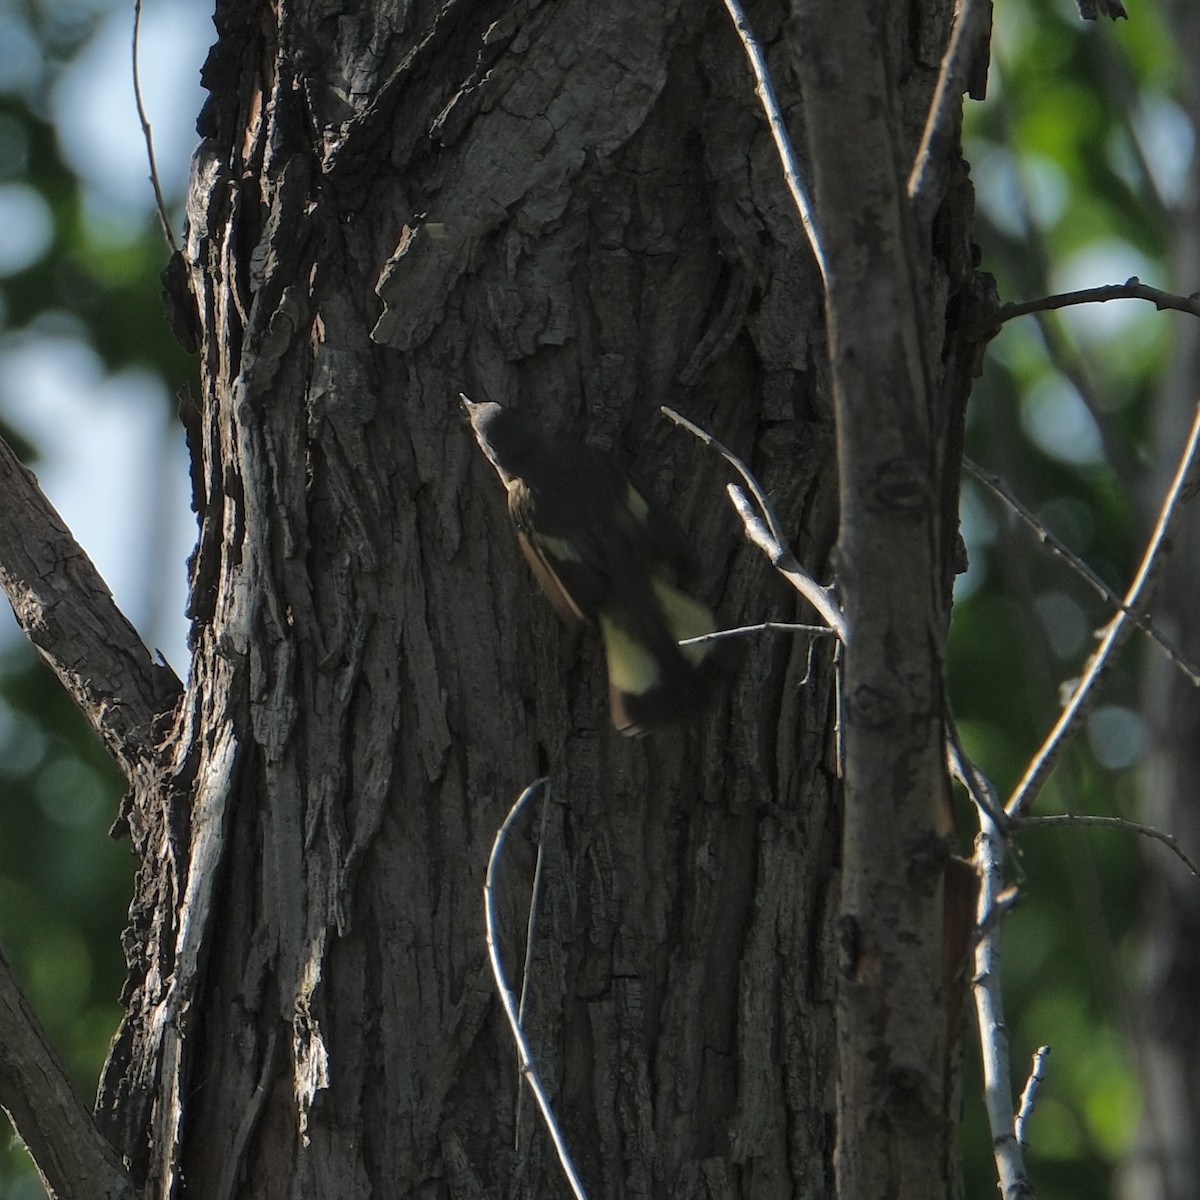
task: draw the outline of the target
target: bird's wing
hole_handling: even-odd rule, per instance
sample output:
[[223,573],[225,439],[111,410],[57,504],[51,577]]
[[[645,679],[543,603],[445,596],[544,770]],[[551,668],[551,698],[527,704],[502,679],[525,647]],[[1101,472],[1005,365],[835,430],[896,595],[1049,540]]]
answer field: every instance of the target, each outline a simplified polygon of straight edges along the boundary
[[538,490],[517,479],[508,483],[508,500],[510,515],[517,533],[520,548],[539,585],[560,615],[570,623],[581,621],[594,626],[609,589],[608,579],[585,528],[582,533],[561,514],[555,520],[544,503],[539,506]]

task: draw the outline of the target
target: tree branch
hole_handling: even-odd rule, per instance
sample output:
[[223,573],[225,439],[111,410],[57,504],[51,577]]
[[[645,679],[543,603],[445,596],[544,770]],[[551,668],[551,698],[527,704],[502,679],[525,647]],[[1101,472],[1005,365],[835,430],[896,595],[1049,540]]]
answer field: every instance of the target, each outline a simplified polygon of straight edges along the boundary
[[1090,705],[1096,684],[1109,665],[1116,650],[1123,643],[1133,624],[1127,612],[1144,606],[1154,577],[1168,544],[1168,535],[1184,498],[1190,490],[1200,437],[1200,408],[1198,404],[1188,437],[1160,509],[1158,520],[1149,540],[1137,573],[1123,600],[1123,606],[1104,629],[1098,646],[1089,659],[1082,674],[1061,714],[1027,769],[1006,805],[1007,815],[1016,817],[1026,809],[1050,774],[1068,737]]
[[7,444],[0,442],[0,583],[24,632],[75,700],[126,774],[140,773],[154,758],[156,721],[173,708],[182,690],[179,680],[165,663],[155,663],[133,627],[116,606],[108,587],[36,483],[32,473],[21,464]]
[[743,522],[747,538],[764,552],[771,563],[816,610],[843,644],[849,644],[849,627],[832,590],[817,583],[802,567],[791,551],[774,538],[766,525],[753,510],[745,492],[735,484],[726,486],[731,501]]
[[1027,1145],[1026,1126],[1033,1112],[1038,1089],[1044,1077],[1045,1062],[1050,1052],[1050,1046],[1042,1045],[1034,1052],[1030,1073],[1020,1098],[1019,1109],[1014,1124],[1014,1135],[1022,1146]]
[[75,1091],[62,1064],[12,975],[6,959],[0,952],[0,1103],[27,1147],[49,1196],[67,1200],[87,1196],[103,1200],[131,1200],[136,1193],[115,1151],[99,1132],[86,1106]]
[[813,206],[803,182],[789,134],[776,98],[765,59],[738,0],[723,0],[742,45],[755,81],[755,88],[772,134],[783,173],[798,216],[825,284],[828,288],[828,271],[825,253],[813,214]]
[[1064,813],[1039,816],[1017,818],[1009,823],[1011,828],[1020,829],[1061,826],[1097,827],[1121,830],[1155,840],[1168,847],[1195,878],[1200,879],[1200,866],[1182,849],[1174,835],[1150,825],[1120,817],[1073,813]]
[[1010,1069],[1008,1032],[1004,1017],[1001,982],[1001,947],[998,915],[1006,909],[1004,894],[1004,838],[981,806],[975,861],[980,880],[976,926],[981,931],[975,952],[975,972],[973,980],[984,1080],[984,1096],[1002,1200],[1015,1200],[1032,1194],[1016,1129]]
[[806,127],[812,192],[827,263],[825,304],[839,480],[839,528],[835,551],[841,614],[851,635],[843,660],[841,728],[845,756],[838,933],[842,952],[836,996],[838,1059],[834,1169],[838,1192],[850,1196],[949,1194],[943,1166],[950,1156],[946,1023],[928,1018],[928,1002],[943,975],[943,861],[926,850],[940,841],[946,791],[942,657],[952,546],[938,504],[955,487],[945,459],[956,447],[956,401],[933,380],[929,280],[946,266],[920,251],[905,177],[896,171],[902,140],[891,57],[880,34],[879,6],[862,1],[838,5],[797,0],[790,38]]
[[526,802],[549,787],[549,778],[541,777],[525,788],[513,805],[496,834],[488,861],[483,889],[488,953],[498,993],[518,1051],[520,1074],[527,1082],[540,1110],[573,1196],[578,1200],[588,1199],[573,1163],[549,1101],[536,1070],[530,1049],[521,1027],[514,998],[505,976],[498,947],[493,897],[493,881],[504,840]]
[[990,491],[1018,517],[1050,551],[1059,557],[1099,595],[1125,614],[1160,647],[1170,660],[1189,680],[1194,686],[1200,686],[1200,669],[1185,659],[1180,651],[1157,629],[1149,616],[1131,609],[1088,565],[1042,523],[1027,506],[1022,503],[1000,477],[986,472],[969,458],[963,458],[964,470]]
[[996,315],[998,325],[1019,316],[1090,303],[1103,303],[1118,299],[1139,299],[1153,303],[1158,310],[1176,310],[1200,317],[1200,293],[1184,296],[1167,292],[1155,287],[1143,284],[1137,277],[1132,277],[1123,284],[1107,285],[1052,295],[1022,302],[1010,302],[1002,305]]
[[141,0],[135,0],[131,50],[132,58],[132,76],[136,109],[144,138],[149,169],[149,178],[154,190],[157,213],[164,236],[173,252],[178,253],[180,248],[171,226],[162,190],[155,157],[152,131],[145,109],[141,90],[139,62],[141,15]]
[[[821,586],[806,572],[786,545],[782,526],[764,489],[744,462],[715,437],[668,406],[662,406],[661,411],[670,419],[716,450],[741,476],[758,505],[759,513],[755,512],[745,492],[735,485],[728,485],[727,491],[735,508],[742,520],[747,538],[762,550],[774,567],[811,603],[842,643],[848,641],[848,629],[832,589]],[[720,631],[706,638],[726,636],[744,631]],[[775,624],[769,622],[752,628],[764,628]],[[696,642],[704,639],[689,639]]]

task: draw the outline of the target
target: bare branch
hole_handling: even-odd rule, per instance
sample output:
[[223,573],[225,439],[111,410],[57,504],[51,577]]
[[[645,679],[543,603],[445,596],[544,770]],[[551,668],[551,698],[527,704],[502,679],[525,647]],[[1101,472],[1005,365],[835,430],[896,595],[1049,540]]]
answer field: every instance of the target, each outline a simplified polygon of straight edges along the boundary
[[977,918],[980,935],[975,951],[975,976],[973,980],[984,1080],[984,1096],[1002,1200],[1015,1200],[1033,1194],[1025,1169],[1021,1145],[1016,1135],[1009,1058],[1009,1043],[1002,1002],[999,921],[996,917],[1012,905],[1004,900],[1004,837],[981,808],[981,830],[977,837],[975,861],[980,879]]
[[760,623],[722,630],[681,640],[678,644],[684,646],[707,643],[728,638],[744,636],[760,632],[802,633],[814,636],[825,636],[834,631],[825,626],[773,621],[765,621]]
[[[531,888],[527,926],[524,969],[522,975],[518,1014],[518,1023],[523,1030],[527,1023],[527,1008],[541,894],[544,865],[544,851],[548,827],[550,790],[547,786],[543,791],[542,809],[533,880]],[[520,1154],[524,1091],[519,1082],[514,1121],[514,1147]]]
[[1200,686],[1200,670],[1194,666],[1158,631],[1149,617],[1133,610],[1078,556],[1044,525],[1012,492],[1000,477],[986,472],[968,458],[963,458],[964,469],[1005,504],[1035,535],[1053,553],[1062,559],[1098,594],[1125,614],[1165,652],[1168,657],[1194,686]]
[[1115,284],[1057,294],[1028,301],[1004,303],[996,315],[1000,324],[1020,316],[1091,303],[1103,303],[1118,299],[1139,299],[1153,303],[1158,310],[1176,310],[1200,317],[1200,293],[1184,296],[1167,292],[1155,287],[1141,283],[1137,277],[1132,277],[1123,284]]
[[1010,825],[1018,829],[1057,826],[1086,826],[1121,830],[1158,841],[1170,849],[1194,877],[1200,879],[1200,868],[1180,846],[1176,837],[1152,826],[1120,817],[1071,813],[1016,818]]
[[7,960],[0,952],[0,1103],[27,1147],[50,1197],[70,1198],[88,1196],[106,1200],[132,1200],[136,1193],[115,1151],[98,1130],[86,1105],[75,1091],[67,1073],[11,973]]
[[576,1172],[550,1104],[536,1071],[529,1047],[521,1027],[512,993],[506,981],[498,949],[493,898],[493,879],[504,839],[527,801],[549,788],[549,778],[541,777],[525,788],[510,810],[496,835],[488,861],[483,892],[486,924],[486,939],[490,961],[498,992],[518,1050],[520,1071],[536,1100],[573,1194],[577,1200],[586,1200],[586,1194]]
[[1160,509],[1158,520],[1149,540],[1137,573],[1124,598],[1122,611],[1118,612],[1104,629],[1099,645],[1090,658],[1065,707],[1007,803],[1005,812],[1016,817],[1033,799],[1049,775],[1066,740],[1090,705],[1095,685],[1109,664],[1116,649],[1122,644],[1132,624],[1125,610],[1140,608],[1144,603],[1155,572],[1163,555],[1168,535],[1190,482],[1200,436],[1200,406],[1198,406],[1182,453]]
[[670,407],[662,405],[660,411],[675,423],[691,433],[705,444],[717,450],[721,455],[741,476],[755,499],[773,540],[782,546],[786,541],[786,536],[777,515],[764,490],[743,460],[712,435]]
[[1014,1135],[1022,1147],[1027,1146],[1026,1131],[1027,1123],[1033,1111],[1038,1088],[1044,1076],[1045,1063],[1051,1048],[1044,1044],[1036,1050],[1033,1056],[1030,1074],[1020,1097],[1019,1108],[1014,1124]]
[[831,589],[823,587],[808,575],[790,551],[772,537],[770,532],[754,511],[745,492],[735,484],[726,486],[731,500],[742,519],[748,539],[763,550],[772,564],[815,608],[843,644],[849,644],[849,628]]
[[1007,1028],[1004,1018],[1001,984],[1000,924],[1019,898],[1016,888],[1005,886],[1006,820],[993,785],[965,753],[953,718],[948,723],[947,751],[952,773],[960,780],[978,809],[980,828],[976,841],[975,866],[980,882],[976,913],[974,994],[984,1079],[984,1095],[1001,1193],[1005,1200],[1015,1200],[1033,1193],[1027,1178],[1013,1111]]
[[132,39],[132,69],[135,103],[146,147],[150,173],[149,177],[155,194],[157,212],[164,235],[172,251],[178,254],[179,246],[171,227],[160,183],[153,144],[153,136],[144,106],[140,84],[139,53],[140,44],[141,0],[135,0]]
[[738,0],[723,0],[741,42],[755,80],[755,88],[774,140],[786,183],[823,280],[828,291],[828,268],[813,214],[812,204],[803,183],[794,150],[776,98],[764,57]]
[[116,606],[101,576],[28,472],[5,443],[0,441],[0,581],[21,627],[99,733],[110,753],[130,776],[154,761],[156,721],[173,709],[183,688],[169,666],[155,662],[132,626]]
[[[843,643],[848,641],[846,623],[831,589],[822,586],[809,576],[786,546],[782,526],[765,491],[743,460],[712,435],[668,406],[662,406],[661,411],[670,419],[716,450],[739,473],[756,501],[761,517],[754,510],[744,492],[735,485],[728,485],[727,491],[742,520],[748,539],[762,550],[771,562],[813,606]],[[739,631],[723,631],[713,636],[727,636]]]

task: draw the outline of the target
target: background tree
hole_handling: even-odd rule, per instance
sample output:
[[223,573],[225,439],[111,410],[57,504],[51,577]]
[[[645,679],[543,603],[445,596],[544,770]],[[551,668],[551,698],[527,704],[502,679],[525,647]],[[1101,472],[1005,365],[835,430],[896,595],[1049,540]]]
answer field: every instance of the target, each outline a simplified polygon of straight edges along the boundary
[[[1128,23],[1080,29],[1068,13],[1022,6],[997,11],[988,105],[969,106],[967,149],[980,200],[977,234],[1004,297],[1035,297],[1135,276],[1184,293],[1194,292],[1194,265],[1170,243],[1194,237],[1194,117],[1178,48],[1195,44],[1187,7],[1171,4],[1132,7]],[[1134,1132],[1140,1106],[1137,1072],[1149,1063],[1129,1036],[1165,1026],[1134,995],[1138,943],[1157,942],[1171,925],[1160,911],[1147,928],[1137,931],[1139,857],[1149,864],[1148,880],[1175,877],[1176,863],[1160,845],[1137,846],[1113,832],[1052,830],[1021,838],[1022,902],[1007,919],[1005,977],[1015,1058],[1019,1064],[1041,1043],[1054,1047],[1029,1133],[1031,1171],[1042,1195],[1146,1194],[1118,1187],[1118,1164],[1125,1163],[1143,1178],[1160,1176],[1162,1145],[1134,1148]],[[1172,433],[1152,434],[1161,387],[1175,336],[1191,337],[1194,317],[1156,312],[1146,303],[1092,305],[1010,322],[990,348],[968,420],[968,453],[1001,475],[1043,522],[1120,591],[1130,574],[1183,440],[1181,407],[1195,405],[1188,395],[1168,422]],[[1061,561],[1032,549],[1028,532],[970,479],[963,508],[973,571],[960,589],[951,644],[952,693],[969,745],[1002,789],[1014,782],[1054,714],[1058,681],[1072,678],[1087,651],[1089,633],[1112,613]],[[1149,671],[1162,695],[1165,681],[1182,679],[1157,648],[1136,637],[1107,679],[1084,734],[1059,766],[1038,806],[1043,813],[1063,810],[1138,817],[1147,716],[1165,728],[1186,729],[1182,715],[1153,717],[1154,705],[1143,707],[1138,673]],[[1173,613],[1166,597],[1151,610],[1159,627],[1194,661],[1188,607]],[[1156,801],[1142,818],[1185,836],[1187,822],[1166,816]],[[1184,569],[1191,556],[1181,538],[1167,576]],[[986,1173],[975,1174],[968,1156],[968,1188],[989,1186]],[[1181,914],[1190,888],[1181,882],[1173,893]],[[1148,1090],[1144,1110],[1165,1115]],[[1176,1067],[1189,1061],[1181,1046],[1173,1048]],[[1171,683],[1177,699],[1193,690]]]
[[[1132,1006],[1133,1046],[1144,1102],[1135,1150],[1123,1175],[1124,1194],[1136,1200],[1167,1200],[1188,1195],[1199,1167],[1200,1099],[1194,1081],[1198,1050],[1193,1023],[1187,1016],[1200,989],[1200,969],[1195,950],[1200,929],[1200,898],[1195,879],[1177,863],[1163,864],[1147,855],[1148,892],[1139,915],[1140,987]],[[1144,668],[1143,685],[1151,739],[1142,801],[1146,819],[1175,832],[1193,858],[1200,852],[1200,838],[1193,786],[1199,706],[1193,685],[1151,657]],[[1193,137],[1191,158],[1180,162],[1182,187],[1162,197],[1169,219],[1168,259],[1175,288],[1194,293],[1200,274],[1200,225],[1197,207],[1200,179],[1194,141],[1200,121],[1200,76],[1194,54],[1181,56],[1180,118]],[[1200,343],[1195,322],[1185,322],[1157,393],[1158,405],[1151,434],[1157,465],[1151,480],[1160,489],[1172,446],[1182,441],[1198,401]],[[1177,537],[1175,552],[1164,572],[1159,621],[1193,663],[1200,657],[1200,643],[1195,618],[1200,527],[1193,510]],[[1179,46],[1196,46],[1200,37],[1200,18],[1188,5],[1172,5],[1165,14]]]

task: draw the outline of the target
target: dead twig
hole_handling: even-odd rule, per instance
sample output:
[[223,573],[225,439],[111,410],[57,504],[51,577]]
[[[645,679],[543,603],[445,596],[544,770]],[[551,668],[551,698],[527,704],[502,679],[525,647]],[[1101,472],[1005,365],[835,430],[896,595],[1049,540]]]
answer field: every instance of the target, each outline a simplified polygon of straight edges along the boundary
[[1030,1074],[1021,1095],[1017,1114],[1014,1124],[1014,1134],[1018,1142],[1023,1146],[1027,1146],[1026,1131],[1027,1122],[1032,1114],[1038,1089],[1043,1079],[1046,1060],[1050,1052],[1050,1047],[1044,1044],[1036,1050],[1033,1056]]
[[988,473],[968,458],[964,458],[963,465],[968,474],[990,491],[1016,515],[1052,553],[1059,557],[1099,595],[1125,614],[1160,647],[1170,660],[1188,679],[1194,686],[1200,686],[1200,670],[1191,664],[1156,628],[1150,618],[1129,608],[1117,593],[1104,582],[1090,567],[1043,524],[1012,492],[1000,477]]
[[1114,816],[1068,813],[1025,817],[1019,817],[1009,823],[1011,827],[1017,829],[1071,826],[1091,827],[1121,830],[1158,841],[1168,847],[1194,877],[1200,879],[1200,866],[1183,850],[1175,836],[1149,825]]
[[525,788],[511,808],[495,837],[488,861],[483,891],[488,954],[500,999],[518,1051],[520,1074],[528,1085],[537,1103],[573,1195],[579,1200],[588,1200],[537,1072],[519,1020],[515,1001],[504,974],[499,951],[493,897],[494,876],[505,838],[526,803],[549,788],[549,778],[541,777]]
[[681,640],[678,644],[684,646],[707,643],[728,638],[744,636],[760,632],[804,633],[814,637],[828,635],[833,631],[825,626],[774,621],[765,621],[760,623],[716,631],[706,634]]
[[727,491],[735,508],[742,519],[747,538],[764,552],[772,564],[812,605],[823,618],[842,644],[848,644],[850,636],[848,626],[832,590],[817,583],[802,567],[791,551],[773,537],[767,527],[754,511],[745,492],[735,484],[729,484]]
[[144,105],[140,84],[139,52],[140,48],[141,0],[135,0],[132,39],[132,67],[135,104],[145,143],[150,173],[149,178],[154,190],[158,218],[164,235],[172,251],[178,254],[179,245],[171,227],[157,169],[152,132]]
[[786,184],[825,285],[828,292],[828,268],[815,221],[812,204],[802,181],[797,159],[773,89],[764,56],[738,0],[723,0],[742,45],[755,81],[755,90],[764,112],[774,141]]
[[[518,1023],[523,1030],[526,1026],[529,994],[544,867],[544,852],[549,814],[549,786],[543,789],[541,818],[527,924],[525,957],[518,1010]],[[524,1094],[523,1079],[519,1080],[514,1123],[514,1145],[519,1153],[521,1135]]]
[[1200,317],[1200,293],[1182,296],[1143,283],[1136,277],[1132,277],[1123,284],[1106,285],[1057,294],[1021,302],[1011,302],[1001,305],[996,315],[999,324],[1023,315],[1060,309],[1065,307],[1123,299],[1137,299],[1153,303],[1158,310],[1176,310]]
[[833,591],[817,583],[803,568],[785,544],[785,533],[765,491],[743,460],[712,435],[667,405],[660,409],[671,420],[717,451],[739,473],[757,504],[757,512],[744,491],[736,485],[728,485],[727,491],[735,508],[742,520],[747,538],[764,552],[773,565],[810,602],[843,644],[848,641],[848,628]]

